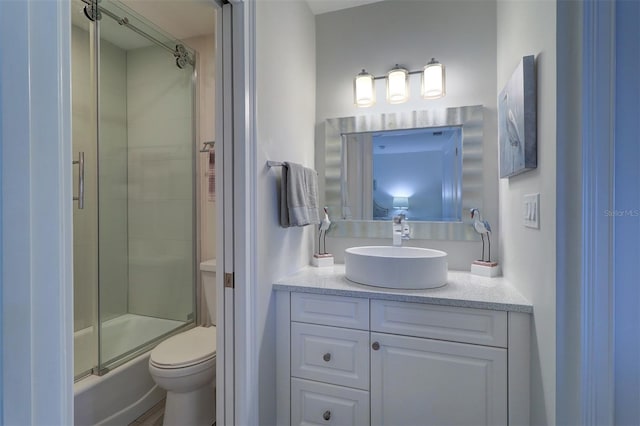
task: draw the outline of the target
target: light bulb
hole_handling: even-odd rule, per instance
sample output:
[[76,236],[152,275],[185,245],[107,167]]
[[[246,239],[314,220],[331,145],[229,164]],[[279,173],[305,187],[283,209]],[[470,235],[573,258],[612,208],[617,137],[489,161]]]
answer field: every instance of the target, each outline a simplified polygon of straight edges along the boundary
[[422,75],[422,96],[426,99],[438,99],[446,95],[445,82],[445,66],[432,58],[430,62],[424,67]]
[[368,73],[363,68],[362,72],[357,75],[354,80],[354,102],[357,107],[369,107],[375,104],[374,76]]
[[407,101],[409,96],[408,72],[405,68],[400,68],[397,64],[394,68],[387,73],[387,101],[392,104],[399,104]]

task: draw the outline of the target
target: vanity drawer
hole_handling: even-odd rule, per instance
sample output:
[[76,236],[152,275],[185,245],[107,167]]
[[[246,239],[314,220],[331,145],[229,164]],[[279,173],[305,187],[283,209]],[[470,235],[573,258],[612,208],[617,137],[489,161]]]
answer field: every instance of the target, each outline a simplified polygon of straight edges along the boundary
[[369,393],[365,391],[293,378],[291,382],[291,426],[325,425],[358,426],[370,424],[369,401]]
[[371,330],[380,332],[476,344],[499,347],[507,347],[507,312],[465,308],[440,306],[417,303],[371,300]]
[[291,320],[301,322],[327,325],[365,330],[369,330],[369,300],[361,298],[303,293],[291,293]]
[[369,333],[364,331],[323,326],[300,323],[291,323],[291,376],[329,383],[363,389],[369,389],[369,366],[370,362],[369,349]]

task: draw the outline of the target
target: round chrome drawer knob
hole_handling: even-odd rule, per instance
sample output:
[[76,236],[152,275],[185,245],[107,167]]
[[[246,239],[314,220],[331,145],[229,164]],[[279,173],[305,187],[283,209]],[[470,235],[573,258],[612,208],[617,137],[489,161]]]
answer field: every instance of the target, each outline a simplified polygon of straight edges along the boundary
[[329,362],[331,359],[331,355],[330,353],[326,353],[323,355],[323,359],[325,362]]
[[329,421],[331,417],[331,412],[328,410],[323,413],[323,418],[325,421]]
[[380,345],[379,342],[374,342],[372,345],[372,349],[374,350],[378,350],[380,349]]

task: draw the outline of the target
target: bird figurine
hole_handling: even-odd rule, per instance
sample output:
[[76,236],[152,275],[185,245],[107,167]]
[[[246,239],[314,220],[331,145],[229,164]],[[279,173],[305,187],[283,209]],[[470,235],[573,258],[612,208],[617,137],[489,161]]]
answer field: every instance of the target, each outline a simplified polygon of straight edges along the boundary
[[[329,229],[331,224],[328,213],[328,209],[325,205],[324,210],[324,217],[321,222],[319,226],[318,250],[318,254],[327,254],[326,249],[326,233]],[[323,242],[324,249],[322,252],[320,242],[322,238]]]
[[473,225],[474,229],[477,233],[481,235],[482,241],[482,261],[485,262],[484,255],[485,249],[484,235],[487,234],[488,248],[488,257],[487,262],[491,262],[490,249],[490,239],[491,227],[487,221],[482,219],[479,209],[473,207],[470,211],[471,217],[474,221]]

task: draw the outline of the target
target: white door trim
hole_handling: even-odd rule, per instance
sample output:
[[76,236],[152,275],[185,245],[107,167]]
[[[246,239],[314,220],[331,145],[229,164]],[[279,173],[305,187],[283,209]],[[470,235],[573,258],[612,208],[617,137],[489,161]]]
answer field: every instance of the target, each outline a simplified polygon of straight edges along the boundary
[[[218,242],[217,252],[223,260],[218,280],[218,376],[218,411],[217,420],[219,425],[247,425],[258,424],[257,389],[257,355],[251,349],[255,347],[254,289],[255,283],[256,233],[255,131],[254,127],[255,89],[255,1],[231,0],[222,6],[221,56],[218,57],[220,82],[217,109],[217,138],[223,142],[224,182],[224,195],[223,212],[219,216],[218,225],[223,231],[223,240]],[[223,284],[223,273],[234,273],[234,288],[225,288]]]
[[233,67],[234,75],[233,142],[234,234],[234,247],[235,297],[234,301],[235,373],[235,407],[234,424],[243,425],[258,425],[258,359],[256,338],[255,299],[256,271],[256,240],[257,236],[256,215],[256,147],[255,114],[255,1],[231,0],[233,24]]
[[216,243],[217,262],[216,289],[217,360],[216,365],[216,422],[220,425],[233,424],[234,396],[233,313],[233,289],[224,287],[224,272],[233,272],[233,205],[232,201],[233,187],[233,168],[226,165],[232,165],[233,160],[232,115],[233,101],[232,97],[233,87],[232,71],[230,58],[232,50],[231,17],[231,5],[220,5],[216,15],[216,139],[217,172],[222,178],[216,180],[216,192],[218,196],[217,222],[218,236]]
[[640,202],[640,168],[640,147],[636,141],[640,130],[640,100],[637,93],[640,70],[640,28],[637,24],[640,20],[640,3],[618,1],[616,11],[616,94],[615,189],[614,203],[616,211],[612,215],[611,219],[614,223],[614,242],[615,329],[615,415],[614,422],[619,425],[640,424],[640,406],[637,399],[640,394],[640,375],[637,370],[640,359],[640,312],[637,307],[640,296],[640,289],[637,284],[640,273],[640,220],[639,216]]
[[603,1],[585,1],[584,6],[583,67],[584,71],[583,148],[582,162],[584,172],[582,186],[583,208],[584,215],[583,220],[582,268],[583,278],[582,321],[586,329],[583,334],[582,371],[583,383],[582,406],[583,425],[613,424],[614,378],[613,362],[614,316],[613,249],[613,222],[604,212],[613,209],[614,181],[613,177],[615,108],[615,2]]
[[73,424],[73,363],[72,186],[70,33],[71,29],[69,0],[54,2],[0,2],[0,99],[2,158],[2,343],[3,353],[1,366],[3,411],[0,424]]
[[[586,0],[582,2],[559,2],[558,29],[569,30],[569,35],[559,30],[558,129],[558,212],[557,343],[557,420],[559,424],[574,424],[591,425],[614,424],[614,350],[613,222],[604,212],[613,209],[614,182],[613,175],[615,108],[615,2],[599,0]],[[575,57],[566,60],[564,54]]]

